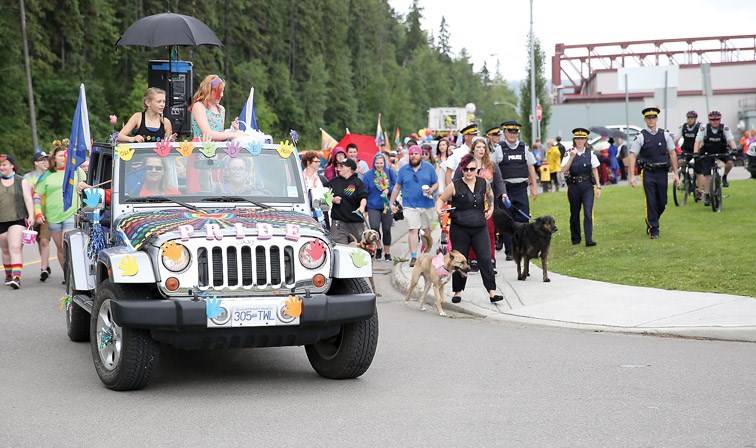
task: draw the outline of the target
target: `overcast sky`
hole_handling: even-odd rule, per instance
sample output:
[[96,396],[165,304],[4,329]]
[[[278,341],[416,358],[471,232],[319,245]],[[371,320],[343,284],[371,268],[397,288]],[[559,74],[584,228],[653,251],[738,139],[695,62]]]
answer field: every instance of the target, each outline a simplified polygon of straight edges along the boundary
[[[571,0],[567,1],[533,0],[533,20],[534,32],[547,56],[546,78],[551,78],[551,61],[556,43],[581,44],[666,38],[699,37],[752,34],[756,28],[756,0],[670,0],[639,2],[600,0]],[[528,0],[419,0],[423,16],[423,28],[437,37],[441,19],[444,15],[450,27],[452,49],[456,55],[462,47],[467,49],[478,71],[487,60],[489,69],[493,74],[498,57],[503,76],[509,81],[524,79],[528,55],[527,38],[530,25],[530,4]],[[406,15],[413,0],[389,0],[389,4],[400,14]]]

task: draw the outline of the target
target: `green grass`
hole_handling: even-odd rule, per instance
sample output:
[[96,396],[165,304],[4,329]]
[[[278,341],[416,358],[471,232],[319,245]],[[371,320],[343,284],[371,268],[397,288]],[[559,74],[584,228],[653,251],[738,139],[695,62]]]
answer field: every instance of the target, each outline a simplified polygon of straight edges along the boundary
[[594,226],[593,235],[598,245],[588,249],[584,244],[573,246],[570,239],[569,210],[566,189],[556,193],[540,194],[535,202],[531,201],[531,216],[553,215],[560,231],[554,235],[549,263],[550,271],[574,277],[590,279],[619,284],[651,287],[674,290],[724,293],[756,297],[756,250],[754,225],[756,214],[756,182],[747,180],[730,181],[730,188],[725,188],[722,213],[713,213],[711,208],[690,200],[686,206],[675,207],[670,188],[667,207],[660,221],[660,238],[652,241],[645,232],[643,187],[615,186],[604,186],[601,198],[596,200],[594,208]]

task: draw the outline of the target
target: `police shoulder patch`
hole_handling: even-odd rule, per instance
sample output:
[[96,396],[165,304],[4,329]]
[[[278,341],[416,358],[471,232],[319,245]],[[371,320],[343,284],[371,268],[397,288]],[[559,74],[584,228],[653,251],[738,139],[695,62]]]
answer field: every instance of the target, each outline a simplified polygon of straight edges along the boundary
[[700,129],[700,131],[704,131],[706,130],[706,126],[703,124],[701,124]]
[[725,132],[729,131],[729,127],[727,126],[725,126],[724,129],[724,131],[727,131]]

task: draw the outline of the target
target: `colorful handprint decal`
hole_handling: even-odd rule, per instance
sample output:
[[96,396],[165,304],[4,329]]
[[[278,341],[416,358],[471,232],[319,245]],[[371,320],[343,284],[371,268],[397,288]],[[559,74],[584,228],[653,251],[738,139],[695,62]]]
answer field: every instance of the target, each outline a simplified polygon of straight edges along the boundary
[[120,159],[124,161],[130,161],[134,155],[135,149],[128,147],[130,145],[122,144],[115,147],[115,156]]
[[291,317],[294,318],[300,317],[302,314],[302,300],[296,295],[292,296],[290,294],[285,302],[285,307],[284,312]]
[[287,140],[284,142],[282,141],[276,149],[279,155],[283,158],[287,158],[292,154],[294,150],[294,146]]
[[241,150],[242,149],[240,144],[235,142],[229,142],[224,150],[227,155],[232,158],[236,158],[239,154]]
[[189,157],[192,153],[195,148],[192,142],[182,141],[184,142],[180,142],[180,144],[177,150],[181,155],[185,157]]
[[127,255],[123,259],[122,258],[118,267],[121,271],[121,276],[135,276],[139,270],[137,262],[136,257]]
[[156,146],[153,150],[161,157],[167,157],[170,152],[172,148],[172,143],[167,140],[157,141]]

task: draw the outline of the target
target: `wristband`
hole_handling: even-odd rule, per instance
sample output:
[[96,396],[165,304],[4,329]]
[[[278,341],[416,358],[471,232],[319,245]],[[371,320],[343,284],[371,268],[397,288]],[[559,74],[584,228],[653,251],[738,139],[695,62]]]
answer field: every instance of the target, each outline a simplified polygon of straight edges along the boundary
[[39,213],[35,214],[35,219],[38,220],[44,217],[42,213]]

